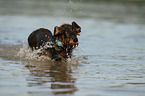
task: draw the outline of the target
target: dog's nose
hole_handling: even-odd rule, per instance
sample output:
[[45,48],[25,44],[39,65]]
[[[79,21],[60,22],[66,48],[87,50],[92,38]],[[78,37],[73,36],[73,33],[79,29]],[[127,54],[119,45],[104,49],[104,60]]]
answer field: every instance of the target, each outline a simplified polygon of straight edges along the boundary
[[79,41],[77,40],[79,39],[75,38],[73,40],[75,43]]

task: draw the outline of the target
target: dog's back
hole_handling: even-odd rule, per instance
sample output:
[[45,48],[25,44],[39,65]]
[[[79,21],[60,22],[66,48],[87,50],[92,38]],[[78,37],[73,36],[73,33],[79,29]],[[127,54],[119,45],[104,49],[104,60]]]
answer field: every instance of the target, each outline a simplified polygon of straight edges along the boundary
[[38,29],[34,31],[29,35],[28,40],[29,46],[33,49],[31,50],[35,49],[39,49],[42,45],[42,48],[44,46],[46,42],[51,41],[52,35],[51,31],[47,29],[41,28],[39,29]]

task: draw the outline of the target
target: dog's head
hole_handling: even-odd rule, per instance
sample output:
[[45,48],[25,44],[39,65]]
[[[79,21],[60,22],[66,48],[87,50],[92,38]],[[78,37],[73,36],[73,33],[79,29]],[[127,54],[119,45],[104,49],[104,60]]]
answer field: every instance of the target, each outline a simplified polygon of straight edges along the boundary
[[72,49],[73,49],[79,44],[78,40],[77,35],[80,35],[81,29],[81,28],[76,22],[72,22],[72,25],[68,24],[64,24],[59,27],[57,25],[54,29],[54,38],[56,41],[57,42],[62,44],[61,47],[62,45],[65,49],[65,52],[63,53],[66,53],[62,55],[65,55],[71,53]]

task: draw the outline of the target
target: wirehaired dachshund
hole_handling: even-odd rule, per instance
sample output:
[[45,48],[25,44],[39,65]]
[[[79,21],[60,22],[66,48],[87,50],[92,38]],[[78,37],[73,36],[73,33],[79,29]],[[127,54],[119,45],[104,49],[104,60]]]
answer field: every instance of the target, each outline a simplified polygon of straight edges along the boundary
[[62,24],[59,28],[57,25],[54,29],[54,35],[52,35],[51,31],[47,29],[41,28],[34,31],[29,35],[28,39],[28,43],[32,50],[36,50],[41,49],[41,50],[38,54],[39,56],[43,55],[47,56],[52,59],[56,61],[58,61],[63,60],[61,59],[67,60],[67,58],[71,58],[72,52],[75,47],[78,46],[79,42],[78,41],[77,35],[80,35],[81,29],[81,28],[76,22],[72,22],[71,26],[70,24]]

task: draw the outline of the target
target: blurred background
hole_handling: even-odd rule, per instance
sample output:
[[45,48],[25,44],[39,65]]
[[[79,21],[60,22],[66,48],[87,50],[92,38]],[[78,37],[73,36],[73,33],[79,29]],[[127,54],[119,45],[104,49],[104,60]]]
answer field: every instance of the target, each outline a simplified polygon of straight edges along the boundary
[[[145,0],[0,0],[0,67],[0,96],[8,96],[12,95],[19,96],[20,94],[23,96],[33,96],[31,95],[39,96],[41,95],[46,96],[50,95],[71,96],[69,95],[76,96],[143,96],[145,93],[145,50]],[[31,32],[39,28],[46,28],[50,29],[53,33],[54,26],[59,26],[64,23],[69,23],[70,25],[73,21],[77,22],[82,28],[81,36],[79,36],[79,46],[73,53],[72,61],[63,63],[58,63],[46,60],[38,60],[31,57],[37,57],[29,51],[27,43],[27,38]],[[18,53],[22,53],[20,57]]]

